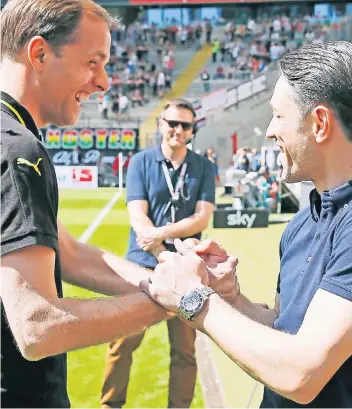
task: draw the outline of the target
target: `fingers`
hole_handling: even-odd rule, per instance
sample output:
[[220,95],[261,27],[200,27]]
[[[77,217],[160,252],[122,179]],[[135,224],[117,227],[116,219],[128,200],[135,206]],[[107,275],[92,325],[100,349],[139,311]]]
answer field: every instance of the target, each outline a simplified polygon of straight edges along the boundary
[[147,239],[141,239],[136,241],[138,242],[137,243],[140,248],[144,251],[150,251],[154,249],[160,245],[161,243],[161,241],[159,240]]
[[237,266],[239,261],[238,258],[237,258],[233,256],[229,256],[227,260],[227,261],[232,269],[233,270],[233,274],[237,273],[236,272],[235,270]]
[[194,251],[198,254],[209,254],[216,255],[220,257],[226,257],[227,253],[225,249],[218,243],[209,239],[207,239],[201,242],[200,243],[200,244],[195,247],[194,246]]
[[214,276],[218,277],[227,276],[231,276],[231,278],[236,275],[236,268],[238,264],[238,259],[232,256],[228,256],[226,260],[226,261],[217,264],[215,268],[212,268],[210,265],[209,267],[214,275]]
[[201,243],[200,240],[193,238],[189,238],[183,241],[183,242],[186,247],[189,248],[193,249],[193,248]]
[[144,246],[146,246],[150,244],[151,242],[152,241],[142,238],[144,239],[137,239],[137,242],[138,246],[142,248]]
[[162,251],[159,255],[158,259],[159,263],[160,263],[167,262],[165,261],[171,260],[175,257],[175,253],[167,251]]
[[158,300],[158,292],[153,283],[151,283],[145,280],[143,280],[139,283],[139,287],[141,291],[145,293],[152,299],[160,304],[160,300]]
[[195,249],[194,250],[198,252],[196,253],[209,253],[210,249],[214,242],[210,239],[206,239],[202,241],[195,247]]
[[148,281],[144,280],[142,280],[139,284],[139,288],[144,292],[150,296],[151,296],[149,289],[150,283]]
[[261,307],[265,309],[269,309],[269,308],[268,304],[264,303],[255,303],[256,305]]
[[188,255],[192,255],[194,256],[195,254],[194,249],[188,246],[187,247],[187,243],[183,242],[179,239],[178,238],[174,240],[174,245],[179,254],[184,255],[182,256]]

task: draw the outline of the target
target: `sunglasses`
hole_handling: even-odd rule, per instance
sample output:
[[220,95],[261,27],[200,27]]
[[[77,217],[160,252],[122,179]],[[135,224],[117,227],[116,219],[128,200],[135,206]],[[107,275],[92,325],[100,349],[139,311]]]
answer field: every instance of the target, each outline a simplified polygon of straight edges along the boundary
[[185,131],[187,131],[191,129],[194,125],[193,123],[177,121],[173,120],[168,120],[164,118],[162,118],[170,127],[170,128],[174,129],[175,128],[179,125],[181,125],[182,129]]

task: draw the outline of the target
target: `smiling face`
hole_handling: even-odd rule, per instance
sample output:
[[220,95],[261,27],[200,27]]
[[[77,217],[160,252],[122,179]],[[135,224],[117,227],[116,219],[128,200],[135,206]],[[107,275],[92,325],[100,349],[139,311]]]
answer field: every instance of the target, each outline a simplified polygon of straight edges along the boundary
[[174,149],[178,149],[186,147],[190,140],[193,132],[192,127],[188,130],[184,130],[180,123],[175,127],[171,127],[167,121],[174,121],[186,123],[193,123],[194,121],[193,113],[188,109],[171,105],[164,112],[162,116],[165,119],[160,119],[159,123],[159,127],[161,132],[163,136],[163,141],[168,144],[170,148]]
[[72,125],[76,123],[79,117],[81,106],[81,102],[87,100],[92,93],[109,89],[108,78],[104,66],[109,60],[111,38],[108,25],[101,19],[95,16],[84,14],[78,26],[74,42],[61,47],[59,57],[52,48],[47,47],[44,57],[43,69],[37,81],[38,100],[41,101],[40,110],[41,122],[62,126]]
[[282,165],[281,178],[284,182],[294,183],[306,180],[312,180],[314,177],[314,169],[317,168],[319,156],[314,145],[314,138],[311,131],[312,125],[310,116],[303,118],[298,106],[294,98],[293,90],[285,78],[282,75],[277,82],[271,101],[271,105],[273,110],[273,116],[266,133],[266,137],[274,140],[276,144],[280,149],[280,153],[279,158]]

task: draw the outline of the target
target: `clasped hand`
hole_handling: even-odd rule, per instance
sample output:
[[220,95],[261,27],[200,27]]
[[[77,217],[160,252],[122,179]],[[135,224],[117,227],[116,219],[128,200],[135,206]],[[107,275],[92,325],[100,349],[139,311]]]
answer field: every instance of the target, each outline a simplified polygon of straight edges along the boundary
[[137,243],[138,245],[142,250],[147,252],[161,245],[164,239],[164,235],[163,228],[161,227],[149,227],[151,228],[144,229],[137,232],[136,231],[137,239]]
[[240,290],[236,275],[237,258],[231,256],[218,244],[210,240],[206,240],[202,242],[194,239],[188,239],[183,242],[179,239],[175,239],[175,246],[178,253],[165,251],[159,254],[159,263],[155,269],[151,279],[151,283],[144,281],[141,282],[141,289],[157,302],[169,310],[178,312],[181,298],[187,291],[201,287],[203,285],[210,286],[229,302],[233,303],[235,299],[239,294]]

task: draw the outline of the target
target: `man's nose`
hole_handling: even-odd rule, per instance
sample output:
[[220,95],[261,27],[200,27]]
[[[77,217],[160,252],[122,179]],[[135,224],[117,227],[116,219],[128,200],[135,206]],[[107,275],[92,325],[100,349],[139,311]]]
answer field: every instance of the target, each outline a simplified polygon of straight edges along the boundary
[[275,130],[274,117],[273,117],[270,122],[266,131],[265,139],[271,139],[275,138],[275,134],[276,134]]
[[106,72],[105,68],[101,68],[97,74],[95,78],[95,84],[99,91],[107,92],[110,88],[110,86],[107,72]]
[[178,124],[175,129],[176,133],[179,134],[183,132],[183,128],[181,124]]

